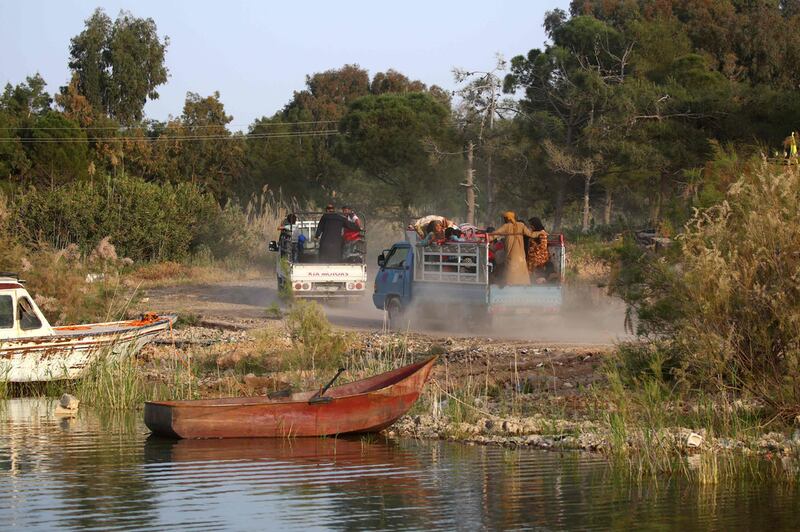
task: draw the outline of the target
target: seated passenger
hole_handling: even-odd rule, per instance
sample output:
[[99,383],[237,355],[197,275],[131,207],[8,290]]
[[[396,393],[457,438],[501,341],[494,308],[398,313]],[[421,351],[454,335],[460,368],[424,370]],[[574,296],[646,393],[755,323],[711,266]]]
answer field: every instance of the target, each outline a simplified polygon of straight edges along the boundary
[[466,240],[462,236],[462,232],[459,228],[449,227],[445,231],[445,241],[450,242],[463,242]]
[[458,224],[458,228],[461,232],[461,236],[464,241],[468,241],[470,242],[479,240],[478,235],[480,230],[475,226],[471,224],[466,223]]
[[342,206],[342,214],[358,228],[356,229],[348,227],[344,227],[343,232],[343,259],[347,262],[361,262],[363,259],[364,251],[362,243],[362,233],[363,227],[358,216],[354,212],[350,206]]
[[426,246],[435,243],[440,244],[444,242],[446,238],[443,223],[438,220],[429,221],[426,231],[425,237],[420,241],[419,245]]
[[297,216],[293,213],[289,213],[278,228],[280,232],[278,239],[278,247],[284,252],[289,249],[293,234],[293,228],[297,221]]
[[437,215],[429,215],[416,220],[412,225],[417,232],[420,238],[424,238],[427,233],[431,223],[437,221],[441,223],[443,230],[448,227],[457,225],[443,216]]

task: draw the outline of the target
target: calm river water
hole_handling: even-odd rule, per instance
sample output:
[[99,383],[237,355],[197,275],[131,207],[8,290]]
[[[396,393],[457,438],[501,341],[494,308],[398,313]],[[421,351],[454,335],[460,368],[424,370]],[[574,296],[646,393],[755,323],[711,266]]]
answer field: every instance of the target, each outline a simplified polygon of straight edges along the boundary
[[387,442],[380,438],[342,439],[172,441],[149,438],[139,415],[104,417],[84,409],[76,419],[59,419],[52,414],[53,401],[14,398],[0,403],[0,529],[48,530],[55,529],[203,529],[263,530],[268,529],[523,529],[711,529],[726,530],[797,529],[800,510],[799,489],[779,483],[740,483],[702,487],[678,481],[638,484],[613,471],[602,458],[590,455],[413,441]]

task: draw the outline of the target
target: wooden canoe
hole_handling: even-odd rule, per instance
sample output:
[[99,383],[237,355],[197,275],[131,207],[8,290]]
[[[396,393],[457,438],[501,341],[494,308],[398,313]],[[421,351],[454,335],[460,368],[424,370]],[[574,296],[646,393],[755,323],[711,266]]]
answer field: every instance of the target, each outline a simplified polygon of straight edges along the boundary
[[145,403],[144,421],[153,434],[177,438],[315,437],[380,431],[392,424],[409,410],[419,396],[437,357],[433,358],[369,378],[331,388],[324,394],[324,400],[312,400],[317,391],[297,393],[285,398],[253,397],[182,401],[152,402]]

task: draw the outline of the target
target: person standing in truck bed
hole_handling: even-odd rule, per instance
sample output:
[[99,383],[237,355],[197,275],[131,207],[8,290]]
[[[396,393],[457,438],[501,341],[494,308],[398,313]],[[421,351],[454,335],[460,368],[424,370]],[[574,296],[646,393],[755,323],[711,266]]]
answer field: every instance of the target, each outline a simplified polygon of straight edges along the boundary
[[336,213],[332,204],[326,205],[326,211],[320,219],[316,228],[315,238],[319,239],[319,261],[323,263],[337,263],[342,261],[343,235],[345,229],[355,230],[359,230],[358,225],[351,221],[341,214]]
[[533,275],[536,270],[544,268],[550,259],[549,256],[547,233],[541,220],[537,217],[531,217],[528,221],[532,230],[539,233],[538,237],[529,240],[529,246],[527,250],[527,264],[529,273]]
[[494,236],[504,236],[506,253],[504,284],[509,285],[529,285],[530,283],[523,237],[535,238],[541,236],[541,232],[532,232],[523,222],[517,222],[515,212],[508,211],[503,214],[504,224],[489,235]]

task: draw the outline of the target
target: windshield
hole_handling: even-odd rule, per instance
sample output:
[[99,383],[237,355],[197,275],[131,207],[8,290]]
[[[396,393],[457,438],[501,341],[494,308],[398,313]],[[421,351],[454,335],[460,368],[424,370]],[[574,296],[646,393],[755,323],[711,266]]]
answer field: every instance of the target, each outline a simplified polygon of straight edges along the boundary
[[13,306],[12,297],[9,295],[2,295],[0,298],[0,328],[11,328],[14,324]]
[[21,329],[26,330],[38,329],[42,326],[42,322],[36,314],[32,304],[28,298],[24,297],[19,299],[18,304],[18,310],[20,326]]
[[400,268],[404,267],[408,256],[408,248],[394,248],[385,262],[385,268]]

